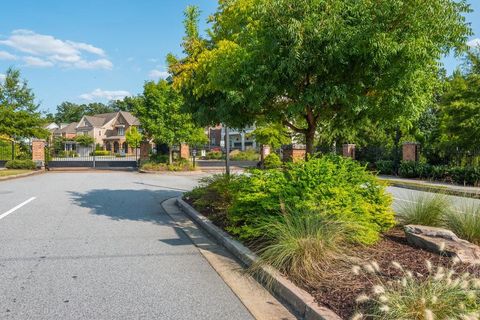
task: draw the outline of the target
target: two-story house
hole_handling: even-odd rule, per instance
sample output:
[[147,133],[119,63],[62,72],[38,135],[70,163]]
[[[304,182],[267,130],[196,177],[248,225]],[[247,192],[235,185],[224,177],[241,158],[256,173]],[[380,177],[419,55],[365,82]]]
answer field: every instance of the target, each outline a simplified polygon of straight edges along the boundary
[[105,150],[110,151],[113,153],[120,153],[131,154],[135,152],[134,148],[129,147],[126,141],[125,133],[130,127],[134,126],[138,127],[140,124],[139,120],[129,112],[124,111],[114,112],[115,113],[98,114],[91,116],[83,116],[76,127],[76,135],[90,135],[94,140],[96,145],[100,145]]

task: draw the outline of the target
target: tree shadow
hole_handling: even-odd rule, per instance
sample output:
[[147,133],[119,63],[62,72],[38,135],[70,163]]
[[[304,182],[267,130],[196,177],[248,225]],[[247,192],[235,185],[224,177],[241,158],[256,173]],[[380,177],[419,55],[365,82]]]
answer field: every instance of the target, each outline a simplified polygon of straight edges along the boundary
[[95,189],[84,193],[73,191],[69,191],[73,203],[81,207],[90,209],[92,214],[106,216],[116,221],[127,220],[149,222],[165,225],[171,225],[171,219],[166,215],[160,203],[167,199],[181,195],[181,192],[170,190],[151,190],[147,189],[135,190],[130,190],[122,189],[118,190],[106,189]]

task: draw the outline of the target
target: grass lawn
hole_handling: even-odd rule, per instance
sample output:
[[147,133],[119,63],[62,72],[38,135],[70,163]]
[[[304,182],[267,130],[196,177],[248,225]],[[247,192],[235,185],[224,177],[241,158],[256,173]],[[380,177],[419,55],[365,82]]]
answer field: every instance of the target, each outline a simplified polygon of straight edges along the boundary
[[31,172],[33,170],[19,169],[8,169],[6,170],[0,170],[0,178],[2,177],[13,176],[25,173]]

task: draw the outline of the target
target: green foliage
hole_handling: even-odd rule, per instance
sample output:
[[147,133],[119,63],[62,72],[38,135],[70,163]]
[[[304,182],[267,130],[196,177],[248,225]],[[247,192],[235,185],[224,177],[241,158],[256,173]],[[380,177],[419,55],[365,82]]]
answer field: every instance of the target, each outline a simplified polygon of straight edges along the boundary
[[260,157],[260,155],[256,150],[250,149],[249,150],[243,151],[236,150],[231,152],[230,155],[230,159],[234,161],[259,161]]
[[207,141],[206,135],[202,128],[197,127],[193,122],[191,115],[182,111],[181,109],[184,103],[182,98],[174,88],[166,80],[161,80],[157,83],[151,82],[144,83],[143,102],[135,105],[135,112],[148,136],[153,137],[157,143],[163,143],[169,146],[171,152],[173,146],[185,143],[195,145]]
[[379,233],[387,230],[395,224],[394,215],[390,207],[391,203],[391,196],[386,193],[384,188],[373,175],[352,160],[334,156],[326,156],[305,162],[287,164],[285,171],[273,170],[252,170],[248,176],[241,177],[234,187],[236,192],[232,206],[228,213],[231,224],[229,231],[243,239],[253,239],[263,236],[262,226],[267,217],[277,217],[286,210],[290,212],[321,211],[326,213],[343,221],[354,221],[359,226],[356,236],[356,240],[363,243],[372,243],[378,240]]
[[36,163],[31,160],[11,160],[6,162],[5,167],[8,169],[25,169],[34,170],[36,167]]
[[169,156],[164,154],[154,154],[150,155],[150,161],[160,163],[168,163],[169,159]]
[[394,174],[395,170],[394,166],[394,162],[391,160],[380,160],[375,162],[376,170],[377,170],[379,174],[383,174],[390,175]]
[[141,170],[150,171],[192,171],[196,169],[193,166],[189,161],[184,159],[180,159],[170,164],[165,163],[153,162],[149,161],[145,162],[142,163],[140,167]]
[[440,103],[440,112],[441,124],[440,129],[442,134],[440,147],[446,151],[467,152],[472,150],[476,146],[480,145],[480,73],[478,72],[479,66],[480,49],[469,52],[467,63],[471,63],[464,74],[457,70],[447,81],[445,93],[442,95]]
[[470,203],[463,206],[460,212],[456,211],[450,211],[445,217],[445,226],[452,231],[461,238],[476,244],[480,246],[480,205],[474,203]]
[[291,143],[291,139],[289,133],[285,127],[281,124],[277,123],[261,125],[257,124],[255,130],[250,134],[254,137],[256,142],[262,145],[266,145],[270,146],[274,151],[284,145]]
[[[264,231],[269,234],[270,239],[267,245],[259,251],[260,259],[259,265],[269,265],[283,273],[288,274],[290,278],[303,283],[313,283],[321,278],[331,264],[344,254],[348,245],[351,240],[350,235],[355,232],[355,225],[350,222],[344,222],[327,214],[315,212],[299,213],[298,212],[284,215],[278,219],[273,219],[264,224]],[[254,272],[257,266],[253,267]]]
[[92,155],[99,156],[108,156],[112,153],[110,151],[104,150],[95,150],[95,151],[90,153],[90,156],[94,156]]
[[398,211],[398,216],[401,223],[405,225],[410,224],[440,227],[443,225],[445,216],[451,212],[452,208],[449,200],[445,195],[439,194],[427,195],[429,194],[422,194],[413,198],[412,198],[407,202],[402,202],[402,203]]
[[263,164],[265,169],[274,169],[281,168],[283,163],[278,155],[274,153],[270,153],[272,154],[267,155],[264,160],[264,164]]
[[71,150],[69,151],[62,150],[58,152],[57,157],[62,158],[73,158],[78,157],[78,153],[77,155],[76,151]]
[[25,138],[34,137],[44,138],[48,136],[48,131],[42,128],[44,122],[38,109],[38,105],[35,102],[35,97],[32,91],[28,86],[28,83],[20,78],[20,71],[15,69],[9,68],[6,73],[5,79],[0,82],[0,136],[5,135],[9,137]]
[[94,142],[94,138],[88,135],[79,135],[75,137],[75,141],[82,146],[87,147],[87,146],[91,146]]
[[418,178],[452,182],[463,185],[467,185],[476,186],[480,185],[480,166],[458,166],[452,167],[444,165],[436,165],[436,166],[420,162],[409,161],[405,161],[401,163],[399,170],[399,176],[406,178]]
[[[402,273],[402,277],[395,281],[383,282],[381,275],[381,270],[376,270],[379,274],[376,278],[370,295],[363,294],[357,300],[366,310],[365,314],[368,314],[368,319],[396,320],[466,319],[477,319],[480,308],[480,279],[468,273],[458,274],[452,269],[446,269],[442,267],[433,270],[430,262],[426,262],[430,272],[426,275],[415,274],[403,268],[395,262],[394,266]],[[362,314],[357,314],[353,319],[365,319]]]
[[92,116],[96,114],[112,113],[113,112],[119,111],[115,104],[107,105],[100,103],[96,102],[87,104],[78,104],[66,101],[56,107],[55,122],[60,123],[69,123],[76,122],[80,121],[83,116],[86,115]]
[[227,210],[232,204],[234,192],[232,186],[236,184],[236,182],[240,177],[236,175],[216,174],[211,176],[203,178],[199,182],[199,186],[195,188],[190,192],[185,195],[186,198],[192,201],[194,206],[202,212],[209,212],[209,218],[213,221],[222,223],[223,225],[227,225]]
[[220,160],[224,158],[223,153],[220,151],[211,151],[207,153],[205,158],[208,160]]
[[280,122],[305,138],[308,153],[313,153],[313,143],[317,130],[325,128],[346,128],[357,125],[362,118],[376,118],[389,123],[396,123],[398,118],[404,118],[406,124],[416,119],[431,102],[435,91],[438,87],[439,59],[454,48],[461,50],[466,47],[465,42],[471,31],[462,14],[471,11],[464,1],[445,0],[417,1],[383,0],[379,1],[309,0],[296,1],[294,7],[291,0],[233,0],[220,2],[218,11],[211,17],[212,27],[208,39],[201,39],[197,31],[198,16],[187,10],[186,33],[183,44],[186,57],[180,60],[170,57],[169,63],[176,87],[180,89],[186,101],[186,107],[203,123],[224,123],[233,127],[243,127],[254,122],[261,116],[267,121]]
[[126,140],[129,146],[131,146],[133,148],[139,148],[142,140],[143,140],[143,136],[138,130],[136,126],[130,126],[125,135]]

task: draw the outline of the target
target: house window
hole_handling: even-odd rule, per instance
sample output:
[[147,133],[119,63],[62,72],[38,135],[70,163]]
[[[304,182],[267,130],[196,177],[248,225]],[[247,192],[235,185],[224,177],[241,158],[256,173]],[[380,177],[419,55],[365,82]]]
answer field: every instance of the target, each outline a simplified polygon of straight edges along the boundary
[[101,136],[101,130],[99,130],[99,136]]
[[125,132],[125,129],[121,127],[117,129],[118,131],[118,135],[120,136],[124,136]]

